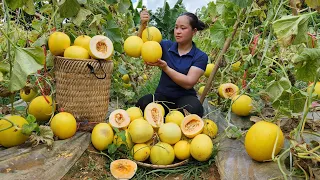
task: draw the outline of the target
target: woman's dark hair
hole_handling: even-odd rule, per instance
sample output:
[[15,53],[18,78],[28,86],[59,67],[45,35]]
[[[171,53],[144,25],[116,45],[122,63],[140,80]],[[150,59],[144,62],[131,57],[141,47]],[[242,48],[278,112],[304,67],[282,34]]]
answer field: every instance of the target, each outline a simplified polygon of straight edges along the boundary
[[182,14],[179,16],[184,16],[184,15],[188,17],[189,18],[189,22],[191,26],[194,29],[195,28],[200,31],[206,29],[207,27],[207,25],[200,20],[198,18],[195,14],[188,12],[186,12]]

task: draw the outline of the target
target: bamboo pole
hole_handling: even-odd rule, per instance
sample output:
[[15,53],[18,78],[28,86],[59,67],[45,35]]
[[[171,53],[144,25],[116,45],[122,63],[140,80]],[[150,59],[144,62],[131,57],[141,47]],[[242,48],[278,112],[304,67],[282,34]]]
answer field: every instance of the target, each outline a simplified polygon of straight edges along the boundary
[[[240,19],[238,18],[234,24],[233,29],[234,29],[231,37],[228,37],[225,42],[222,50],[216,62],[213,70],[210,75],[203,92],[200,98],[200,101],[202,104],[211,86],[217,71],[218,71],[219,67],[220,64],[224,55],[227,51],[230,46],[231,43],[236,33],[240,23]],[[246,12],[246,8],[245,7],[239,16]]]

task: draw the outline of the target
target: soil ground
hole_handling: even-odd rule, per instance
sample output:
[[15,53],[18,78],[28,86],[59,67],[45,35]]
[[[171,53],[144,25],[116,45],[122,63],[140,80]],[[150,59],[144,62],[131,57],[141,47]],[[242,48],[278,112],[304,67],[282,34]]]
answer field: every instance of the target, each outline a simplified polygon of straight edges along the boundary
[[[79,159],[62,179],[63,180],[101,180],[112,179],[114,178],[110,178],[110,173],[106,166],[106,157],[103,156],[98,154],[92,153],[93,152],[97,152],[94,147],[90,144],[86,151],[83,154]],[[213,164],[209,169],[209,170],[202,173],[202,175],[201,179],[210,180],[220,180],[220,177],[216,166]],[[182,175],[177,175],[165,177],[160,177],[154,179],[178,180],[182,180],[183,175],[181,174]]]

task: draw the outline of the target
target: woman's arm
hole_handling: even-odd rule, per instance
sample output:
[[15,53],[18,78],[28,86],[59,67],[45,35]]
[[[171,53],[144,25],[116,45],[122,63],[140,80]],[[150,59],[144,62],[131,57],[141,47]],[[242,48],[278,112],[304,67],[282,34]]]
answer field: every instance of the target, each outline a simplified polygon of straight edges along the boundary
[[142,33],[144,29],[145,29],[150,18],[148,11],[145,9],[143,9],[140,14],[140,19],[141,23],[140,24],[140,28],[139,28],[137,36],[142,37]]
[[157,66],[161,68],[174,82],[185,89],[191,89],[198,81],[200,77],[204,74],[204,70],[194,66],[191,66],[189,70],[187,75],[185,75],[181,73],[176,71],[168,66],[166,62],[162,60],[158,60],[157,62],[153,63],[145,63],[152,66]]

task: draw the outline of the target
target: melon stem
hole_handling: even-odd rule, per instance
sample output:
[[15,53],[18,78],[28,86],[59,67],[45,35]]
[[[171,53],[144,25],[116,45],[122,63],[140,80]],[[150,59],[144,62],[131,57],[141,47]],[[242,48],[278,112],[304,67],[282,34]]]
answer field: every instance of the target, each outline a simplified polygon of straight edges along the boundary
[[0,119],[8,121],[11,125],[11,126],[4,129],[0,129],[0,132],[4,131],[11,128],[12,127],[16,127],[17,130],[19,128],[10,120],[6,118],[3,117]]

